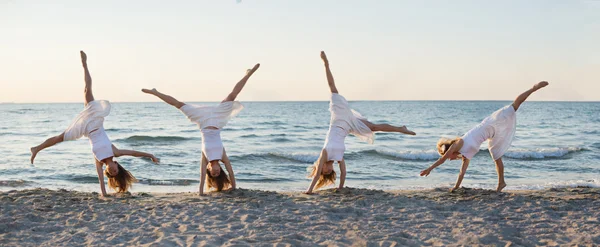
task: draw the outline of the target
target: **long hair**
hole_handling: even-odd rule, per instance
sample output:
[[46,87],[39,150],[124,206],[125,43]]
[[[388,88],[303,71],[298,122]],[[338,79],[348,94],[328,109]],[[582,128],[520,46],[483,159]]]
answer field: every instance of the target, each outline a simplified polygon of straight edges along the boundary
[[219,163],[220,171],[221,169],[220,174],[216,177],[211,177],[210,172],[207,167],[206,173],[207,183],[208,189],[213,188],[215,188],[217,192],[221,191],[231,186],[231,182],[228,177],[221,165]]
[[308,168],[311,169],[309,176],[307,177],[309,178],[313,178],[316,176],[320,176],[315,186],[315,190],[316,190],[322,187],[327,186],[331,184],[335,184],[336,176],[336,174],[334,170],[329,174],[325,175],[321,173],[322,174],[317,174],[316,175],[317,171],[318,162]]
[[105,169],[104,173],[108,178],[108,186],[112,189],[119,193],[127,192],[134,182],[137,182],[137,179],[128,171],[121,166],[118,162],[114,161],[117,165],[118,169],[118,172],[116,176],[111,176]]
[[441,138],[437,143],[437,150],[440,155],[441,156],[445,155],[445,154],[453,144],[457,141],[458,141],[458,138],[453,139],[445,138]]

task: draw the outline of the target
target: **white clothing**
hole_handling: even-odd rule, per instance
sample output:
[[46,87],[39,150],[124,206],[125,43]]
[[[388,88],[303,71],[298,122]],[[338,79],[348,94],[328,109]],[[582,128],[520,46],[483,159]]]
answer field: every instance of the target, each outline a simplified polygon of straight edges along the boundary
[[326,139],[324,147],[328,155],[328,161],[334,160],[335,161],[342,161],[345,149],[344,140],[348,134],[353,134],[361,139],[361,140],[366,141],[371,144],[374,142],[374,134],[368,126],[360,120],[362,119],[367,120],[362,115],[350,108],[348,103],[344,97],[336,93],[331,93],[330,106],[331,117],[329,130]]
[[114,157],[113,149],[112,148],[112,144],[103,127],[98,129],[88,134],[88,136],[92,149],[93,154],[98,161],[101,161],[107,158]]
[[97,160],[101,161],[114,155],[112,151],[112,144],[103,127],[104,117],[108,116],[112,107],[109,102],[105,100],[95,100],[88,103],[75,119],[69,127],[64,131],[64,141],[69,141],[78,139],[84,136],[89,138],[93,153]]
[[[186,104],[180,108],[180,109],[189,119],[200,127],[202,136],[202,151],[206,156],[209,161],[217,160],[221,160],[223,155],[223,144],[220,135],[220,129],[224,127],[230,119],[237,115],[244,108],[239,101],[228,101],[226,102],[222,102],[216,106],[202,106]],[[219,129],[207,128],[209,127],[215,127]]]
[[96,100],[88,103],[85,107],[74,120],[69,127],[65,130],[64,135],[64,140],[66,141],[75,140],[87,135],[93,130],[98,129],[103,127],[104,117],[108,116],[111,110],[111,106],[109,102],[104,100]]
[[220,134],[220,129],[210,129],[206,128],[201,130],[202,138],[202,151],[206,156],[209,161],[218,160],[222,159],[224,147],[222,141]]
[[200,106],[196,105],[186,104],[179,109],[190,119],[190,120],[198,125],[200,129],[204,129],[208,127],[215,127],[220,129],[224,127],[230,119],[236,116],[244,108],[239,101],[226,101],[228,102],[223,102],[216,106]]
[[516,111],[512,105],[507,105],[486,118],[479,124],[462,136],[463,144],[462,148],[458,151],[466,158],[471,160],[479,150],[480,146],[484,141],[489,140],[488,149],[494,161],[501,158],[511,145],[516,131]]
[[345,130],[339,127],[330,127],[329,131],[328,131],[325,144],[323,148],[327,151],[327,161],[341,161],[343,158],[345,150],[345,144],[344,142],[345,138],[349,133]]

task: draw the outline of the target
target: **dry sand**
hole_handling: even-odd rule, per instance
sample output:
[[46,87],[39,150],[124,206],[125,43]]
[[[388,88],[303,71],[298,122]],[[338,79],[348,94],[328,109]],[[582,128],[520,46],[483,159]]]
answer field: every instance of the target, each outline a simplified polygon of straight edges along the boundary
[[559,245],[600,246],[600,189],[578,188],[574,189],[555,189],[540,191],[510,191],[499,194],[487,190],[463,189],[451,194],[444,190],[399,191],[387,192],[361,189],[327,190],[314,195],[267,192],[242,189],[200,197],[193,193],[159,194],[138,193],[101,198],[97,194],[61,190],[57,191],[43,189],[0,192],[0,246],[104,246],[113,245],[136,246],[213,246],[217,245],[236,246],[328,246],[477,246],[550,246]]

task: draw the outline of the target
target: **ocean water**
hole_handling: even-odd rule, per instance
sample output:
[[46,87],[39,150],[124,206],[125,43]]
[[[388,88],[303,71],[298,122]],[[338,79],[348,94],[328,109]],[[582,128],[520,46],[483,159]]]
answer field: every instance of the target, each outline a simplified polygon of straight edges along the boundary
[[[494,111],[511,102],[507,101],[353,101],[351,106],[374,122],[405,125],[417,133],[417,137],[393,133],[377,133],[374,145],[367,144],[352,136],[346,137],[347,186],[354,187],[390,190],[395,189],[418,189],[453,186],[460,167],[460,161],[448,161],[425,178],[418,175],[421,170],[426,168],[438,158],[435,148],[436,141],[442,136],[451,137],[460,136]],[[310,181],[306,178],[308,166],[316,160],[324,142],[329,122],[328,102],[242,102],[246,108],[223,129],[222,138],[236,174],[238,187],[280,191],[298,191],[306,189]],[[600,102],[525,102],[518,111],[516,139],[504,158],[507,189],[538,189],[567,186],[600,186]],[[0,190],[24,189],[38,187],[71,189],[85,191],[99,191],[92,153],[87,139],[65,142],[40,152],[34,165],[29,164],[29,148],[63,131],[83,108],[83,104],[0,104]],[[113,103],[111,115],[105,121],[105,129],[115,145],[120,148],[151,152],[162,160],[158,166],[142,158],[123,157],[117,159],[140,180],[131,191],[175,192],[198,191],[201,140],[199,129],[176,109],[163,103]],[[494,189],[498,179],[485,142],[480,151],[472,160],[462,186]]]

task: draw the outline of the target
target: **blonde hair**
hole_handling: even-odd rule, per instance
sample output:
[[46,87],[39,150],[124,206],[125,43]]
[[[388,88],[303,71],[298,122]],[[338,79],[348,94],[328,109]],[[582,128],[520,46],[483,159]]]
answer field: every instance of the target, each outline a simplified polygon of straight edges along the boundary
[[330,173],[326,175],[322,174],[317,174],[318,160],[315,164],[309,167],[310,171],[310,176],[309,174],[308,178],[313,178],[318,175],[319,176],[320,176],[318,181],[316,185],[315,186],[315,190],[316,190],[322,187],[327,186],[331,184],[335,184],[336,176],[336,174],[334,170]]
[[441,157],[442,156],[443,156],[455,142],[457,142],[459,138],[450,139],[448,138],[441,138],[437,143],[437,150]]
[[115,161],[115,164],[116,162],[118,168],[118,172],[116,176],[111,176],[106,169],[104,173],[108,178],[108,187],[114,190],[119,193],[127,192],[134,182],[137,182],[137,179],[128,171],[122,167],[119,163]]
[[223,169],[219,163],[220,170],[220,174],[216,177],[211,176],[209,171],[207,167],[206,171],[207,185],[208,189],[214,188],[218,193],[224,189],[227,189],[231,187],[231,182],[228,177],[228,176]]

